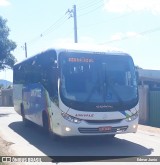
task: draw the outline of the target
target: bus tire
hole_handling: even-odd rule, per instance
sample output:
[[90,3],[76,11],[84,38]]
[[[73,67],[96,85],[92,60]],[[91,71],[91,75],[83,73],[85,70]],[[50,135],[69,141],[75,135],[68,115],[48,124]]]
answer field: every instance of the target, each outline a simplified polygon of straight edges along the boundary
[[107,135],[107,138],[111,140],[115,138],[115,134],[109,134],[111,135]]
[[54,133],[50,131],[49,126],[49,122],[47,114],[44,112],[43,113],[43,118],[42,116],[43,122],[43,127],[45,131],[49,137],[56,141],[59,139],[59,136]]
[[52,132],[50,132],[50,136],[52,140],[53,139],[55,141],[59,141],[60,139],[60,137],[54,133]]
[[26,119],[25,116],[24,108],[22,104],[21,105],[21,112],[22,120],[23,124],[27,127],[30,126],[29,120]]
[[50,130],[49,132],[49,122],[47,114],[44,112],[43,113],[43,117],[42,115],[43,123],[43,127],[48,134],[49,134]]

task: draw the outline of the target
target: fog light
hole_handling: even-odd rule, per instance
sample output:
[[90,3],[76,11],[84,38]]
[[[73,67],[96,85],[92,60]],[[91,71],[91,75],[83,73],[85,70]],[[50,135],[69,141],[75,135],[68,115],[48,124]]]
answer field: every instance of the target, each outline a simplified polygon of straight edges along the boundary
[[137,126],[135,125],[133,125],[134,130]]
[[72,130],[68,127],[67,127],[64,129],[68,132]]

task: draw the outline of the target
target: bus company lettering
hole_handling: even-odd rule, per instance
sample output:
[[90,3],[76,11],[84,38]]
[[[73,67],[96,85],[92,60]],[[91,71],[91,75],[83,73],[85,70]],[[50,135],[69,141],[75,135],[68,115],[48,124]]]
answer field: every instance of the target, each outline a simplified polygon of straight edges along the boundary
[[94,117],[94,114],[76,114],[75,117]]
[[34,97],[41,97],[41,89],[37,89],[39,88],[31,90],[31,96]]
[[95,107],[99,109],[108,108],[113,108],[113,106],[109,105],[98,105]]

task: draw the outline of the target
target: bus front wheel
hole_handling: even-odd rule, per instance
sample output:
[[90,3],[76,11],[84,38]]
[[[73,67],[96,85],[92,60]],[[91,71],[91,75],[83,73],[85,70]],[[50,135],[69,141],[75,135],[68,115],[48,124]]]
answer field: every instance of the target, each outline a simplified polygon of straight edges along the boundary
[[108,137],[106,138],[110,139],[114,139],[115,138],[115,134],[111,134],[106,136]]
[[50,132],[49,126],[49,122],[47,114],[44,112],[43,113],[43,118],[42,116],[43,120],[43,127],[48,135],[48,136],[57,141],[59,138],[59,136],[54,133],[51,131]]
[[42,116],[43,120],[43,125],[44,129],[48,132],[46,133],[49,133],[49,125],[48,121],[49,123],[48,118],[46,114],[47,113],[43,113],[43,118]]
[[25,114],[23,105],[21,105],[21,112],[22,120],[25,126],[29,126],[30,125],[29,121],[25,118]]

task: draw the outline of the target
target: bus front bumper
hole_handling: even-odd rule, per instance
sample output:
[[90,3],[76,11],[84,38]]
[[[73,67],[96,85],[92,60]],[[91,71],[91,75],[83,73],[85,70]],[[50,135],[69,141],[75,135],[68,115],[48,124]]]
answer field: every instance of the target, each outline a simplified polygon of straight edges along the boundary
[[59,124],[59,129],[55,132],[57,135],[64,136],[85,136],[106,135],[116,134],[129,133],[134,133],[137,131],[138,123],[138,118],[133,121],[129,122],[125,121],[127,120],[122,120],[122,121],[118,123],[114,123],[108,124],[110,123],[104,124],[88,124],[87,122],[83,121],[81,123],[77,124],[69,122],[64,120],[63,123],[62,122],[60,126]]

